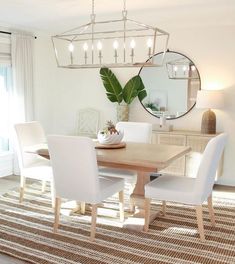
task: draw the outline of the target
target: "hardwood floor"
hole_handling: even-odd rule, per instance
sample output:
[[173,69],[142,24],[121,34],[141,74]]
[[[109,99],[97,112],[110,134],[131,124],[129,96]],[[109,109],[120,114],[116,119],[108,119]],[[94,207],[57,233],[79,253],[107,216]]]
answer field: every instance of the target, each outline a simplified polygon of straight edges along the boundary
[[29,262],[22,261],[10,256],[4,254],[0,254],[0,263],[3,264],[29,264]]
[[[9,190],[19,186],[19,178],[20,177],[12,175],[14,176],[11,176],[0,178],[0,195],[4,193],[9,191]],[[234,197],[235,193],[235,187],[225,186],[219,185],[215,185],[214,187],[214,191],[212,192],[215,192],[223,197],[225,196],[228,197]],[[21,261],[13,257],[3,254],[0,253],[0,264],[29,264],[29,262],[23,261]]]

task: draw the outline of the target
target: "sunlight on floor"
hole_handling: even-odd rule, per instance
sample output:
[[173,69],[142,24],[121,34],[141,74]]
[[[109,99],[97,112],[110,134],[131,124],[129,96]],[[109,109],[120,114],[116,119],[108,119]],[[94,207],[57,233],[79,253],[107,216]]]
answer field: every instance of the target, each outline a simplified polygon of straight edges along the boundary
[[188,234],[195,235],[199,232],[198,231],[196,228],[190,229],[192,228],[188,228],[174,227],[170,227],[165,230],[161,232],[166,233],[167,233],[171,232],[169,233],[182,234]]

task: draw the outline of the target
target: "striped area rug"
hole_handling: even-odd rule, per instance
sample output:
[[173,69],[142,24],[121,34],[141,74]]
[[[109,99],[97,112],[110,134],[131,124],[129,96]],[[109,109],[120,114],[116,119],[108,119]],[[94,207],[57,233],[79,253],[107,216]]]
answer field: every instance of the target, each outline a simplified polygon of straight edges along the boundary
[[[118,208],[117,199],[113,198],[104,203],[100,212],[106,216],[99,216],[95,243],[89,241],[90,227],[90,216],[89,211],[84,215],[74,213],[68,216],[69,204],[64,204],[62,212],[61,223],[58,234],[52,234],[53,214],[48,193],[42,194],[39,185],[34,184],[27,189],[24,202],[20,205],[18,202],[19,192],[14,190],[0,197],[0,252],[8,254],[31,263],[44,264],[72,264],[83,263],[90,264],[94,263],[101,264],[105,263],[119,264],[146,263],[144,264],[166,263],[183,264],[198,263],[209,264],[224,263],[235,264],[235,200],[223,198],[214,197],[217,226],[213,229],[210,225],[207,209],[204,205],[204,219],[207,242],[201,243],[198,236],[194,209],[187,206],[175,204],[169,204],[167,208],[167,217],[159,216],[152,224],[148,233],[140,232],[122,228],[117,217]],[[159,210],[159,204],[153,204],[153,209]],[[113,210],[105,210],[108,208]]]

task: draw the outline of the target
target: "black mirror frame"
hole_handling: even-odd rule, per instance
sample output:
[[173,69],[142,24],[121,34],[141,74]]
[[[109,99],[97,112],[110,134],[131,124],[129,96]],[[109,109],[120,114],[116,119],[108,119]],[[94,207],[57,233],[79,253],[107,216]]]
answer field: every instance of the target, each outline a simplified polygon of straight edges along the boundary
[[[181,55],[188,59],[189,61],[193,62],[193,63],[195,66],[198,74],[200,85],[199,90],[201,90],[201,78],[197,67],[191,59],[185,55],[179,52],[174,51],[170,51],[169,48],[166,52],[166,53],[169,52]],[[188,111],[181,115],[177,117],[171,118],[165,118],[168,120],[172,120],[180,118],[186,115],[187,114],[195,107],[196,103],[196,101],[189,110],[188,108]],[[146,111],[153,116],[157,118],[160,118],[160,116],[157,116],[152,113],[148,111],[141,101],[140,102],[141,104]],[[163,53],[164,52],[161,52],[157,53],[152,56],[147,60],[146,59],[146,63],[153,58],[153,57]],[[144,68],[146,67],[142,66],[139,71],[138,75],[141,77],[140,74],[143,69]]]

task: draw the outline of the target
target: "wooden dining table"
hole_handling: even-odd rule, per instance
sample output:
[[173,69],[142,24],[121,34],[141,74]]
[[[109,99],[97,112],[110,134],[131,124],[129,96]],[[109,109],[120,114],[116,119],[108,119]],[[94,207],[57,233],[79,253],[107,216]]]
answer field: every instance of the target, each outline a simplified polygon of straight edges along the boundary
[[[150,181],[150,174],[158,172],[163,169],[170,165],[173,161],[181,157],[190,152],[191,148],[186,146],[166,145],[157,144],[135,143],[128,142],[123,146],[119,148],[115,148],[104,146],[103,147],[97,142],[99,141],[94,141],[94,145],[96,149],[97,158],[97,162],[99,166],[111,167],[112,168],[125,169],[137,172],[137,180],[136,185],[133,192],[131,196],[133,199],[140,200],[144,199],[144,185]],[[27,147],[25,151],[38,154],[39,155],[49,159],[49,154],[48,149],[46,144]]]

